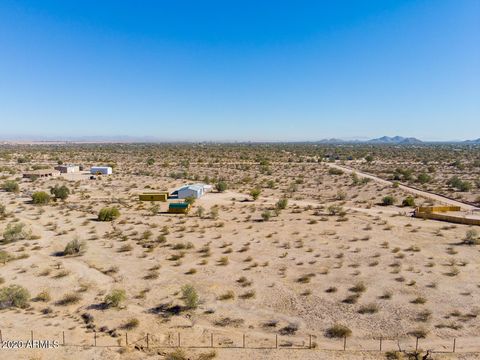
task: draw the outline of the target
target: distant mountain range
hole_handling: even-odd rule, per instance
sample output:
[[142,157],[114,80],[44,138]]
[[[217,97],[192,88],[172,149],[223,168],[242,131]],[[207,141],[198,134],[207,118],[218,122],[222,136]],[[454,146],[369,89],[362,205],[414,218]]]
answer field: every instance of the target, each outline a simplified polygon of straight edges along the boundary
[[322,139],[316,143],[329,144],[356,143],[369,144],[380,144],[403,145],[411,145],[429,143],[446,143],[467,144],[471,144],[473,145],[480,144],[480,139],[460,141],[423,141],[418,139],[414,137],[409,137],[395,136],[391,137],[387,136],[382,136],[382,137],[366,140],[346,140],[335,138]]

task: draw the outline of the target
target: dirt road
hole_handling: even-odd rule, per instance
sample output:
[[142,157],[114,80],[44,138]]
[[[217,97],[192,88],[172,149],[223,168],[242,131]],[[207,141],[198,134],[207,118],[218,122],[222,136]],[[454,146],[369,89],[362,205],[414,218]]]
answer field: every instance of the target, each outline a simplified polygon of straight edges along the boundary
[[[406,191],[416,195],[446,204],[454,206],[458,206],[465,211],[469,211],[480,210],[479,208],[453,199],[451,199],[441,195],[425,191],[405,185],[399,183],[399,188]],[[393,182],[383,179],[374,175],[362,172],[355,169],[350,168],[346,166],[333,163],[326,163],[328,166],[342,170],[348,173],[352,173],[355,172],[358,176],[371,179],[377,182],[387,185],[393,185]]]

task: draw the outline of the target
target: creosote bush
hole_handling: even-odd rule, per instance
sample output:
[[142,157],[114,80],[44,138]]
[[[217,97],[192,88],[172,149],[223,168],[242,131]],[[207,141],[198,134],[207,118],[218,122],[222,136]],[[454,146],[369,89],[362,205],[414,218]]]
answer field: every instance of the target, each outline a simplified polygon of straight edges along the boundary
[[349,337],[352,333],[352,331],[346,326],[340,324],[336,324],[326,330],[325,335],[326,337],[333,338],[340,338]]
[[182,297],[185,303],[185,306],[189,309],[194,309],[198,306],[199,300],[199,298],[197,292],[193,286],[186,284],[188,285],[184,285],[181,289],[182,295]]
[[66,200],[68,197],[70,193],[70,191],[68,187],[64,185],[60,186],[58,185],[56,185],[50,189],[50,193],[54,196],[55,200],[57,199]]
[[69,242],[65,247],[64,252],[63,250],[63,255],[68,256],[68,255],[73,256],[77,256],[82,255],[85,251],[85,247],[86,247],[85,243],[78,240],[79,239],[74,239]]
[[9,243],[20,240],[23,240],[29,237],[29,233],[25,230],[25,224],[21,223],[9,223],[3,233],[3,238],[2,242],[5,243]]
[[34,192],[32,195],[32,203],[38,205],[44,205],[49,203],[50,201],[50,195],[43,191],[37,191],[39,192]]
[[121,289],[115,289],[111,291],[111,293],[106,296],[105,297],[104,302],[107,307],[114,307],[116,308],[120,306],[122,302],[126,301],[126,294],[125,290]]
[[6,180],[2,185],[2,190],[9,192],[17,193],[19,190],[19,186],[17,182],[13,180]]
[[11,285],[0,289],[0,309],[10,308],[14,307],[19,308],[25,308],[29,305],[30,296],[29,292],[21,286],[17,285]]
[[98,215],[98,220],[101,221],[112,221],[119,217],[121,215],[120,214],[119,210],[115,207],[106,207],[101,209]]

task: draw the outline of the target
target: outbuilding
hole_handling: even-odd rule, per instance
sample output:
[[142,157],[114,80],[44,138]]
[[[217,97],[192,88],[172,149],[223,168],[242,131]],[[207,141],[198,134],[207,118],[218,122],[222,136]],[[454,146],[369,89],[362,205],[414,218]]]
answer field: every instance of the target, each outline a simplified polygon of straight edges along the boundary
[[80,171],[80,167],[76,165],[58,165],[60,166],[56,166],[55,169],[56,170],[60,171],[60,173],[73,173],[78,172]]
[[177,190],[178,198],[180,199],[184,199],[189,197],[198,198],[199,198],[204,195],[204,187],[196,184],[194,185],[187,185],[182,187]]
[[166,190],[165,192],[152,192],[139,194],[139,200],[142,201],[161,201],[166,202],[168,199],[169,194]]
[[107,175],[112,174],[112,168],[107,166],[94,166],[96,167],[91,167],[90,172],[91,174],[96,175]]
[[191,205],[188,203],[185,202],[181,203],[170,203],[169,205],[168,212],[171,213],[188,213],[189,209],[190,211]]
[[41,177],[55,177],[60,175],[60,173],[58,170],[46,169],[39,169],[41,170],[36,170],[30,171],[23,173],[23,177],[33,179]]

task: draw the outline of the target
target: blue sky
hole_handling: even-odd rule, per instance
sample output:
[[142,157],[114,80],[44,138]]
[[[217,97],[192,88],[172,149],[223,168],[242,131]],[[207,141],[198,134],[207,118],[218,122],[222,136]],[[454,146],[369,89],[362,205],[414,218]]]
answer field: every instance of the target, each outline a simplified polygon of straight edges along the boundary
[[173,1],[41,0],[21,1],[1,0],[0,8],[0,136],[55,137],[86,136],[153,136],[163,140],[315,140],[330,137],[374,137],[382,135],[414,136],[428,140],[480,138],[480,0],[393,1],[389,0],[287,1]]

